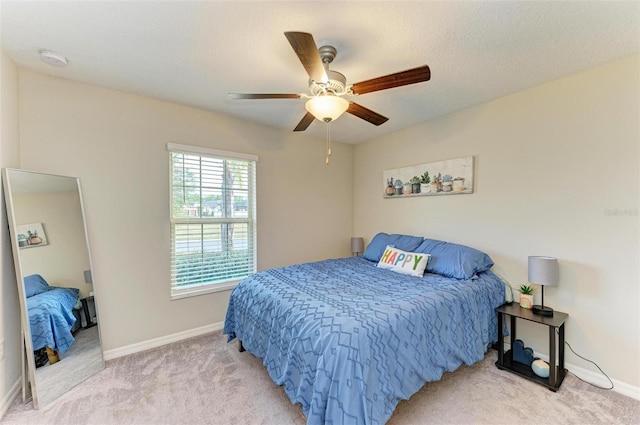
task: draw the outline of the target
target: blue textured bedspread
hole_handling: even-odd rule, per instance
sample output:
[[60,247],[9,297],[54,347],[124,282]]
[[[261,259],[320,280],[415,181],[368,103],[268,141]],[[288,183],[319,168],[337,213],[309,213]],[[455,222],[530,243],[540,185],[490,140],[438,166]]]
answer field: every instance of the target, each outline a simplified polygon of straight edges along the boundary
[[445,371],[453,371],[463,364],[471,364],[483,358],[489,343],[497,341],[497,318],[494,309],[504,303],[504,283],[492,272],[484,272],[471,280],[461,281],[427,273],[423,278],[407,276],[379,268],[360,256],[298,265],[260,272],[244,280],[232,291],[224,327],[229,341],[239,337],[246,349],[261,359],[273,381],[284,388],[291,401],[300,404],[309,424],[385,424],[401,399],[407,399],[427,382],[440,379]]
[[71,332],[76,319],[72,311],[78,300],[79,292],[78,288],[54,288],[45,292],[27,298],[27,304],[33,345],[32,349],[37,350],[48,346],[64,356],[75,340]]

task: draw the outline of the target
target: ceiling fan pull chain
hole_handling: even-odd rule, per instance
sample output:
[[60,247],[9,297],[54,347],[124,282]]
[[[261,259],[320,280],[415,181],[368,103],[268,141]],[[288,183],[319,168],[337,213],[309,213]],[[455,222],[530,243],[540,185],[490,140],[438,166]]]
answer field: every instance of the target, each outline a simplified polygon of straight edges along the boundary
[[330,142],[330,135],[329,128],[330,122],[326,122],[326,138],[327,154],[325,162],[327,166],[328,164],[329,166],[329,158],[330,158],[332,154]]

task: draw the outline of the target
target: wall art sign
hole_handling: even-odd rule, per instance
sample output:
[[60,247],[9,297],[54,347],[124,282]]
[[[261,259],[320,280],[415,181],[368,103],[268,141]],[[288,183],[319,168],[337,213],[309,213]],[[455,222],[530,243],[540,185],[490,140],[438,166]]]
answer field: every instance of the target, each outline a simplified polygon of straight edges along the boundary
[[473,193],[474,184],[473,179],[473,156],[459,158],[428,163],[383,171],[383,198],[402,198],[420,196],[467,194]]
[[18,245],[20,249],[33,247],[40,246],[48,245],[48,243],[44,230],[42,223],[33,223],[35,224],[17,225],[17,233]]

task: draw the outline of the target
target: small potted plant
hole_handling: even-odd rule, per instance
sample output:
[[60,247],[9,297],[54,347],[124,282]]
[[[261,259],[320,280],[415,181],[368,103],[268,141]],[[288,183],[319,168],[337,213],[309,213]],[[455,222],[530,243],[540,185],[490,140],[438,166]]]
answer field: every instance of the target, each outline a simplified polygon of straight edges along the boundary
[[402,195],[403,189],[403,184],[402,180],[398,179],[396,179],[394,183],[395,195]]
[[404,186],[402,194],[405,195],[413,194],[412,193],[412,185],[409,181],[408,183],[404,183]]
[[438,175],[433,177],[434,178],[431,183],[431,191],[434,192],[438,192],[442,190],[442,180],[441,173],[438,173]]
[[520,306],[523,308],[532,309],[533,303],[533,296],[534,288],[530,285],[526,285],[522,284],[519,289],[521,294],[520,297]]
[[385,195],[388,196],[392,196],[395,194],[395,190],[393,184],[393,179],[391,176],[391,178],[387,180],[387,186],[385,190]]
[[415,194],[420,193],[421,189],[420,184],[420,177],[416,176],[415,176],[410,179],[410,181],[412,189],[412,193]]
[[464,183],[465,179],[461,177],[457,177],[453,179],[453,191],[460,191],[464,190]]
[[428,171],[425,171],[420,178],[420,189],[421,193],[427,193],[431,191],[431,187],[430,183],[431,181]]
[[445,192],[450,192],[452,191],[452,187],[453,181],[452,183],[453,178],[452,176],[447,174],[442,177],[442,191]]

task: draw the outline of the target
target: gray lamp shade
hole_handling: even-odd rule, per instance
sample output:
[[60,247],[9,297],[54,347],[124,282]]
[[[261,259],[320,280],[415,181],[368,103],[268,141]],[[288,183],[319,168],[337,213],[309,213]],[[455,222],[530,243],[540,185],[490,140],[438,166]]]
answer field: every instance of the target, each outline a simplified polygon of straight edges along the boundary
[[364,241],[362,237],[352,237],[351,240],[351,252],[356,255],[360,253],[364,252]]
[[528,256],[528,279],[529,283],[541,285],[554,286],[558,284],[559,280],[559,270],[557,258],[544,256]]

